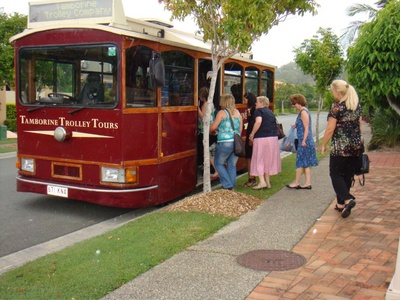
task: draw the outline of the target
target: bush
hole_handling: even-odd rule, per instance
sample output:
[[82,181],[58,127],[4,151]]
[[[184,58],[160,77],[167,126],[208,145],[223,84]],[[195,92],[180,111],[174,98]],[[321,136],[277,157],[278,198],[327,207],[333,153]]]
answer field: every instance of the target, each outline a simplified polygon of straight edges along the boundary
[[372,150],[377,149],[383,146],[393,147],[400,144],[400,117],[392,108],[384,109],[381,108],[376,110],[372,117],[371,127],[372,129],[372,138],[368,149]]
[[3,124],[7,126],[7,130],[11,131],[16,132],[17,128],[17,120],[15,119],[7,119],[3,122],[5,123]]
[[16,120],[14,119],[18,118],[16,116],[16,105],[14,104],[7,103],[6,106],[6,119]]

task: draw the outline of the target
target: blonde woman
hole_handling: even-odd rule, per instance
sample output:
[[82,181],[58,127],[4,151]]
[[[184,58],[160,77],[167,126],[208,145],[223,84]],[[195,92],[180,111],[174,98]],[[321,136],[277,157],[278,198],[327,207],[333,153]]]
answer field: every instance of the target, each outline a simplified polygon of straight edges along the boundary
[[234,132],[232,128],[230,116],[231,115],[234,126],[235,132],[241,134],[243,126],[243,121],[241,115],[235,106],[235,100],[233,96],[229,94],[221,95],[220,104],[221,110],[218,112],[214,121],[210,126],[210,132],[218,130],[217,140],[218,139],[214,160],[215,167],[219,175],[220,181],[223,189],[234,189],[236,185],[236,165],[238,158],[234,153]]
[[359,160],[364,150],[364,146],[361,137],[361,110],[357,93],[353,87],[343,80],[334,80],[331,85],[331,90],[335,99],[335,103],[333,103],[328,116],[328,124],[323,139],[321,149],[322,155],[325,152],[327,143],[331,140],[330,162],[329,171],[333,188],[336,194],[337,203],[335,209],[340,212],[342,217],[346,218],[351,214],[351,210],[356,204],[355,197],[350,192],[351,184],[355,169]]
[[269,104],[269,99],[264,96],[257,97],[256,108],[254,115],[255,123],[249,138],[253,145],[252,160],[250,172],[251,176],[259,176],[259,183],[252,188],[257,190],[265,188],[271,188],[270,179],[270,175],[277,175],[281,170],[281,165],[280,152],[278,140],[278,134],[276,128],[276,118],[272,111],[268,108]]

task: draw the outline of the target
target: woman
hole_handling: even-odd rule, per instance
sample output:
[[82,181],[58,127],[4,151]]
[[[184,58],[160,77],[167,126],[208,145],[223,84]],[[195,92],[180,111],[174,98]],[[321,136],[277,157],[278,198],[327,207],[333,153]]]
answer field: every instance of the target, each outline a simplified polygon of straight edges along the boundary
[[323,138],[321,150],[322,154],[325,152],[327,143],[331,140],[330,164],[329,169],[332,185],[336,195],[337,202],[335,209],[340,212],[343,218],[347,218],[356,204],[355,197],[350,192],[351,184],[355,169],[359,160],[364,150],[364,146],[361,137],[361,108],[359,104],[358,96],[353,86],[349,85],[345,80],[334,80],[331,85],[331,90],[335,99],[335,103],[333,103],[328,116],[328,124]]
[[217,114],[214,122],[210,126],[210,132],[218,130],[217,140],[218,140],[214,159],[214,163],[219,176],[222,187],[230,190],[234,189],[236,185],[236,165],[238,158],[234,153],[234,132],[232,128],[230,115],[232,117],[232,121],[234,125],[235,132],[241,134],[243,123],[241,115],[235,107],[235,100],[233,96],[229,94],[221,95],[220,104],[221,109]]
[[278,140],[278,134],[276,128],[276,118],[272,111],[268,108],[269,104],[269,99],[264,96],[258,96],[256,103],[256,109],[254,115],[255,121],[253,129],[249,136],[250,140],[253,144],[252,160],[250,174],[259,177],[259,181],[258,185],[254,186],[253,189],[257,190],[265,188],[271,188],[270,179],[270,175],[277,175],[281,170],[281,165],[280,152]]
[[246,102],[248,107],[246,112],[247,120],[247,126],[246,133],[245,148],[247,165],[248,175],[248,181],[243,185],[246,187],[251,187],[257,184],[256,178],[255,177],[250,175],[252,152],[253,148],[249,138],[250,134],[251,133],[254,126],[254,119],[255,105],[257,100],[255,95],[253,93],[249,92],[244,95],[245,104]]
[[[296,163],[296,176],[293,183],[286,185],[286,187],[293,189],[311,189],[311,172],[310,167],[319,165],[316,155],[316,151],[314,141],[312,134],[312,127],[311,116],[306,107],[307,102],[304,96],[300,94],[295,94],[290,96],[290,101],[292,105],[299,112],[294,126],[293,127],[297,129],[297,135],[299,143],[297,148]],[[301,177],[304,172],[305,176],[305,183],[301,187],[300,183]]]

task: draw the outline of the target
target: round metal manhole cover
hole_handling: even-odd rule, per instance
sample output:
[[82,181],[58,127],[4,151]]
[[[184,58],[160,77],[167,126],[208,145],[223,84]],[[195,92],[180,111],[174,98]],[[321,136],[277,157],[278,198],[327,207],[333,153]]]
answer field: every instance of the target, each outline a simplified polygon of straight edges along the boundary
[[289,251],[279,250],[257,250],[248,252],[237,257],[237,262],[241,265],[248,268],[255,270],[262,271],[283,271],[295,269],[300,267],[304,265],[307,261],[305,257],[301,255]]

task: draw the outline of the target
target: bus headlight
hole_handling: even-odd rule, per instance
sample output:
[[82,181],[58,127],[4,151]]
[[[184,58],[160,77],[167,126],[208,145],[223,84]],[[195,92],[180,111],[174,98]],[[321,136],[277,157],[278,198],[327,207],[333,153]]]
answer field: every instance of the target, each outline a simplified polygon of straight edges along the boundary
[[21,170],[23,171],[30,172],[34,173],[35,169],[35,161],[34,159],[22,158],[21,159]]
[[120,168],[101,167],[101,178],[102,182],[128,183],[137,183],[138,173],[138,167],[132,167],[124,169]]
[[125,181],[125,169],[113,168],[106,167],[102,167],[101,170],[101,180],[104,182],[109,182],[124,183]]

